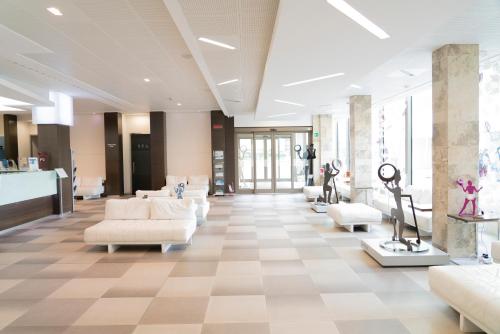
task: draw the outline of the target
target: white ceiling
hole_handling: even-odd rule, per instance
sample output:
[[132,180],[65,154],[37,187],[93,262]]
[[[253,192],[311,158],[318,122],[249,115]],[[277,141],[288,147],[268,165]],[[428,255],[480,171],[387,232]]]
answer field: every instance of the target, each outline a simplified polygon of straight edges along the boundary
[[[349,95],[371,94],[376,103],[431,81],[431,50],[448,43],[480,43],[483,58],[500,52],[500,0],[347,0],[351,5],[389,33],[391,38],[381,41],[322,0],[0,0],[0,95],[37,104],[48,104],[48,90],[57,90],[74,96],[76,112],[100,112],[107,111],[142,112],[150,110],[181,111],[223,110],[227,115],[242,115],[262,120],[274,115],[296,113],[296,115],[272,118],[273,121],[298,119],[310,114],[345,112]],[[292,87],[282,87],[286,83],[307,79],[344,71],[345,76]],[[199,42],[197,37],[206,37],[236,46],[237,50],[228,50]],[[51,6],[59,8],[65,14],[57,18],[45,10]],[[301,107],[276,103],[276,98],[306,105]],[[238,82],[220,87],[216,83],[237,78]],[[415,76],[404,75],[400,70],[411,71]],[[351,84],[361,85],[362,89],[351,88]],[[146,77],[152,79],[148,84],[142,80]]]

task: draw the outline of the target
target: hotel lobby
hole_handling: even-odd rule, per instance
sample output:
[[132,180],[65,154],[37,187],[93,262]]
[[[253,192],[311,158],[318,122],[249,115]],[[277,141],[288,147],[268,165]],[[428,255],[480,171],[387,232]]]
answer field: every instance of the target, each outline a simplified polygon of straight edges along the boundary
[[0,333],[105,334],[350,334],[367,333],[404,334],[500,333],[500,43],[500,3],[496,0],[378,0],[5,0],[0,3],[0,187]]

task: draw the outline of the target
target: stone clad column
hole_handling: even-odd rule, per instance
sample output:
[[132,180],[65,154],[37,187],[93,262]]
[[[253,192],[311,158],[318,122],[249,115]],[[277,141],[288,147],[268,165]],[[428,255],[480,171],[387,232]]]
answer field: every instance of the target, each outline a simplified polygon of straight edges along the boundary
[[371,132],[371,95],[350,96],[350,163],[351,179],[350,183],[351,189],[351,202],[359,202],[369,204],[372,202],[372,150],[371,143],[372,139]]
[[323,179],[320,175],[320,167],[336,158],[334,154],[333,146],[334,142],[332,130],[332,115],[313,115],[313,143],[316,150],[316,158],[313,163],[313,167],[314,181],[315,185],[323,185]]
[[456,179],[472,180],[476,186],[478,182],[479,137],[479,46],[474,44],[465,45],[446,45],[433,52],[433,203],[433,213],[432,240],[435,245],[455,257],[473,254],[475,250],[475,229],[472,224],[467,226],[454,224],[446,218],[448,213],[457,214],[461,208],[465,197],[463,192],[456,184]]

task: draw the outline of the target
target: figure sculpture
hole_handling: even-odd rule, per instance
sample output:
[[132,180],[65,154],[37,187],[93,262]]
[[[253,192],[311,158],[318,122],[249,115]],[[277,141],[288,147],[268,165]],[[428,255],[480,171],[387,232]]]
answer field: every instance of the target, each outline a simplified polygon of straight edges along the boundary
[[[321,200],[326,203],[332,204],[331,200],[332,190],[334,190],[336,198],[336,203],[339,203],[338,193],[336,187],[335,178],[340,172],[339,168],[340,168],[341,164],[340,160],[334,160],[331,165],[326,162],[324,174],[323,191],[323,196]],[[333,189],[330,183],[330,179],[333,184]],[[337,168],[336,163],[340,166]],[[328,192],[328,197],[327,195]]]
[[312,186],[314,185],[313,174],[313,160],[316,159],[316,149],[314,149],[314,145],[311,143],[303,154],[301,154],[302,147],[299,145],[295,145],[294,149],[297,154],[299,159],[301,160],[305,160],[304,168],[305,180],[305,184],[308,186]]
[[474,186],[471,180],[468,180],[467,185],[467,186],[464,185],[464,181],[460,178],[457,182],[457,183],[462,189],[466,195],[463,206],[459,213],[459,216],[463,216],[465,214],[463,213],[467,206],[469,202],[472,202],[472,208],[473,206],[472,215],[475,216],[476,214],[476,208],[477,210],[476,199],[477,201],[476,194],[484,187],[481,187],[478,189]]
[[184,183],[179,183],[178,185],[174,187],[174,190],[177,196],[177,199],[183,199],[183,195],[185,188],[185,187]]
[[[408,251],[412,251],[412,244],[411,240],[404,238],[405,217],[403,209],[402,197],[409,197],[413,214],[417,235],[417,247],[421,242],[414,206],[413,203],[412,196],[408,194],[402,194],[402,190],[399,184],[401,180],[401,172],[393,164],[385,163],[379,167],[378,174],[379,178],[384,182],[384,187],[394,195],[394,199],[396,204],[396,208],[392,208],[390,214],[390,218],[392,221],[394,230],[392,240],[397,241],[405,245]],[[387,166],[394,168],[394,174],[390,177],[384,177],[382,174],[382,170]]]

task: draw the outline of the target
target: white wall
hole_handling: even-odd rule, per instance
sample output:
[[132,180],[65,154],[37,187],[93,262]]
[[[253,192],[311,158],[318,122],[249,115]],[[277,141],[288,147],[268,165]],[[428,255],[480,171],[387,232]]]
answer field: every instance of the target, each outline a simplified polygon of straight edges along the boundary
[[18,156],[21,158],[26,158],[31,156],[31,138],[30,140],[31,135],[37,135],[37,126],[28,121],[17,121],[18,141]]
[[86,177],[99,176],[105,178],[106,174],[105,165],[105,151],[104,128],[104,114],[74,114],[74,126],[70,128],[70,139],[71,147],[75,155],[75,161],[77,168],[77,175]]
[[170,175],[181,175],[185,176],[194,175],[207,175],[211,178],[212,174],[211,151],[211,120],[209,111],[200,113],[166,113],[166,120],[167,144],[167,173]]
[[124,193],[131,193],[132,185],[131,160],[131,134],[150,134],[150,123],[149,112],[144,114],[122,114],[122,127],[123,149],[123,161],[124,183]]
[[[275,118],[270,118],[266,120],[255,120],[254,115],[252,114],[250,115],[236,115],[234,123],[235,123],[235,127],[281,127],[304,126],[312,126],[312,115],[298,116],[294,116]],[[292,121],[289,117],[293,117]]]

